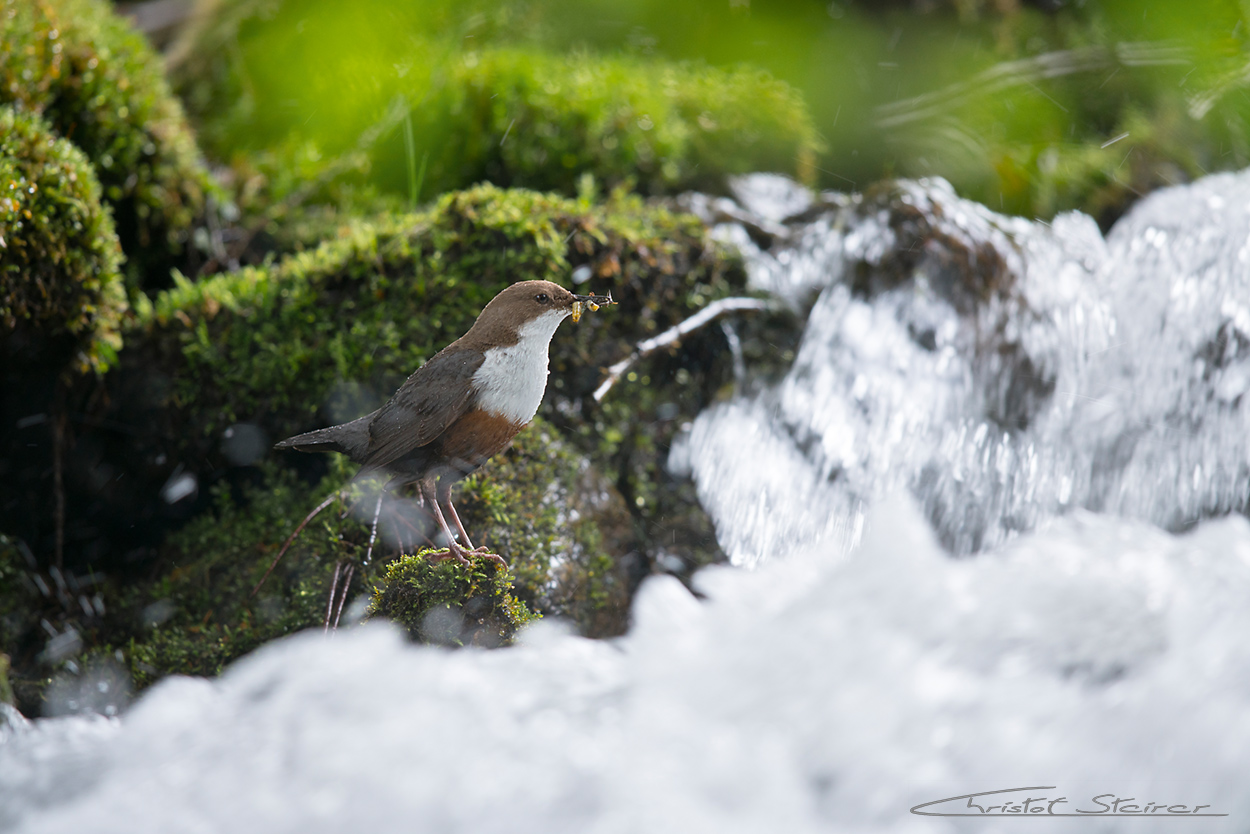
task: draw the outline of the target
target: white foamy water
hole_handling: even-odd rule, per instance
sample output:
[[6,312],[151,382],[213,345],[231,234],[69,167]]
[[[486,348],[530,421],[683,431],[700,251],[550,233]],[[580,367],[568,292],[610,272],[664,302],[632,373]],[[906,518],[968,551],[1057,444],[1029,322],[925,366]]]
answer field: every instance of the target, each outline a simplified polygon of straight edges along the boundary
[[[757,285],[794,301],[818,288],[796,362],[781,384],[703,413],[670,461],[675,470],[691,472],[733,563],[750,566],[803,544],[847,549],[865,506],[884,495],[906,488],[921,502],[945,545],[958,555],[976,552],[1078,507],[1141,519],[1178,531],[1205,517],[1245,510],[1250,498],[1250,294],[1250,175],[1229,173],[1150,196],[1103,239],[1090,217],[1064,214],[1049,225],[1000,216],[955,196],[944,182],[903,183],[890,211],[871,200],[853,204],[839,197],[822,216],[791,227],[764,251],[729,224],[721,232],[747,249]],[[914,243],[895,228],[912,218],[919,215],[933,230]],[[777,223],[771,185],[746,203],[763,203],[761,225]],[[914,246],[915,265],[899,281],[895,266],[905,246]],[[967,280],[988,264],[999,271],[988,291]],[[758,442],[766,454],[732,455],[734,448]]]
[[[612,642],[586,641],[543,623],[513,650],[451,652],[407,645],[384,625],[297,636],[263,648],[214,681],[171,679],[153,688],[119,719],[76,717],[0,723],[0,830],[36,834],[108,832],[1014,832],[1033,825],[1075,831],[1243,831],[1250,819],[1250,604],[1250,524],[1241,516],[1206,518],[1246,504],[1247,269],[1250,178],[1238,174],[1155,195],[1104,240],[1086,217],[1066,216],[1048,227],[1003,218],[955,198],[939,184],[903,186],[919,213],[934,218],[948,243],[919,259],[919,278],[865,292],[846,285],[865,263],[888,263],[897,232],[883,213],[860,214],[848,199],[799,225],[782,222],[805,204],[779,182],[744,202],[783,244],[757,254],[757,276],[797,307],[813,303],[801,352],[782,383],[701,415],[673,461],[692,472],[728,553],[754,570],[720,567],[697,575],[700,601],[667,576],[643,584],[630,634]],[[951,796],[1026,787],[1063,811],[1098,810],[1118,798],[1133,807],[1185,807],[1228,816],[1147,822],[1130,816],[1056,819],[1048,823],[914,815],[910,808]],[[990,245],[1013,277],[1010,291],[959,308],[948,285],[950,240]],[[968,798],[936,809],[969,812]]]
[[[1250,526],[1242,519],[1212,522],[1181,538],[1142,525],[1082,513],[977,560],[950,560],[912,505],[891,502],[870,514],[862,546],[843,559],[809,553],[749,573],[723,567],[700,575],[701,603],[671,578],[649,579],[638,601],[634,631],[616,643],[588,641],[541,627],[524,647],[494,652],[412,648],[385,627],[350,628],[329,639],[313,634],[280,641],[237,664],[218,681],[178,679],[161,683],[120,720],[61,718],[7,732],[0,746],[0,828],[22,832],[532,832],[1009,831],[984,820],[913,816],[913,805],[972,792],[1041,785],[1089,810],[1101,795],[1212,807],[1230,817],[1203,820],[1203,830],[1241,831],[1250,810],[1244,775],[1250,748],[1250,568]],[[1071,822],[1074,830],[1139,830],[1139,819]]]

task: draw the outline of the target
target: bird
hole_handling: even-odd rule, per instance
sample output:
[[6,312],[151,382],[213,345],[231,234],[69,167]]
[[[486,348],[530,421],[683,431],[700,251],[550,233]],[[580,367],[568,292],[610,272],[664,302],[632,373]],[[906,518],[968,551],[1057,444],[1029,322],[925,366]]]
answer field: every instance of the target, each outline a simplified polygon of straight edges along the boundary
[[[500,291],[484,308],[471,328],[416,370],[380,409],[352,421],[299,434],[278,442],[274,448],[313,452],[339,452],[362,466],[358,475],[375,472],[389,475],[388,491],[413,483],[447,541],[447,552],[436,558],[455,558],[465,565],[473,552],[503,564],[502,557],[474,547],[451,501],[451,487],[505,449],[536,414],[544,394],[549,373],[549,345],[558,326],[570,315],[577,322],[584,308],[616,303],[608,296],[578,295],[551,281],[533,280],[515,283]],[[463,544],[456,542],[448,517]]]

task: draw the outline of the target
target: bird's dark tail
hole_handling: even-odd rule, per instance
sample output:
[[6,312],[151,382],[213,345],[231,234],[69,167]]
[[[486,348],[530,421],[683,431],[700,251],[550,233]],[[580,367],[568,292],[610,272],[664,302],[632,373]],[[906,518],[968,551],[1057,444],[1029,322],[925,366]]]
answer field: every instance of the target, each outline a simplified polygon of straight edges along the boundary
[[347,423],[316,430],[290,437],[274,445],[276,449],[292,448],[300,451],[311,452],[341,452],[359,463],[367,453],[369,442],[369,423],[374,414],[370,414]]

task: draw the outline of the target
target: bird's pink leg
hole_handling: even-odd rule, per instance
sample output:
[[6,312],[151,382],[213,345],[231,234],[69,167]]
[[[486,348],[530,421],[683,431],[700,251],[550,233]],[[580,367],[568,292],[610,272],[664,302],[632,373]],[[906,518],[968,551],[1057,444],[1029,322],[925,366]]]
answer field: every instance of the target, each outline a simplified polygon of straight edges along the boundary
[[466,545],[468,545],[470,552],[478,553],[487,559],[507,568],[507,562],[499,555],[489,551],[486,546],[473,547],[467,535],[455,509],[449,498],[446,501],[446,507],[462,537]]
[[437,487],[437,496],[440,502],[445,508],[454,523],[463,543],[469,552],[478,553],[488,560],[493,561],[506,568],[508,564],[497,554],[492,553],[484,546],[474,547],[451,501],[450,496],[451,486],[441,481]]
[[475,551],[483,549],[474,547],[455,509],[450,500],[446,500],[445,505],[450,516],[462,541],[468,550]]
[[485,549],[474,547],[455,509],[450,500],[451,485],[444,481],[440,481],[436,488],[436,502],[446,508],[447,513],[452,519],[461,538],[461,541],[469,551],[476,552]]
[[427,501],[437,522],[448,541],[449,555],[454,557],[467,566],[470,563],[467,557],[468,552],[456,542],[453,534],[447,522],[435,497],[433,486],[424,482],[418,486]]

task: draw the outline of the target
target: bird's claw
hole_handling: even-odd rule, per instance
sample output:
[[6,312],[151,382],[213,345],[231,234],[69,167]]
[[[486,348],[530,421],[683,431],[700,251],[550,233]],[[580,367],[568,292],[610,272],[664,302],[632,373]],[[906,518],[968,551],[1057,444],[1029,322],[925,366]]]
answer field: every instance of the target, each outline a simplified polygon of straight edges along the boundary
[[430,554],[431,560],[442,560],[452,558],[456,559],[464,566],[469,567],[472,563],[469,557],[476,556],[495,563],[506,570],[509,568],[508,564],[500,555],[491,552],[484,546],[479,546],[469,551],[457,543],[453,543],[443,550]]
[[427,557],[432,561],[440,561],[448,559],[455,559],[465,566],[470,566],[471,562],[466,557],[464,549],[458,546],[452,546],[440,551],[436,551],[429,553]]
[[491,552],[488,547],[483,544],[468,551],[470,553],[476,554],[487,560],[497,563],[506,570],[509,567],[507,562],[498,554]]

